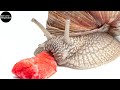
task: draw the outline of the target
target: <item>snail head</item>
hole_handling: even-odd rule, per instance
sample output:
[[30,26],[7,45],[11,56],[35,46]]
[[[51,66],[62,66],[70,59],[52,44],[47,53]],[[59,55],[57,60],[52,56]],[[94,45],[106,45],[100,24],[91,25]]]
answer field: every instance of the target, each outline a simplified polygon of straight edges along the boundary
[[36,55],[40,53],[40,52],[44,50],[46,51],[55,57],[56,60],[61,61],[59,60],[63,60],[67,58],[68,58],[74,54],[72,53],[75,53],[77,49],[76,50],[74,49],[78,43],[74,43],[74,39],[73,41],[72,37],[69,36],[69,34],[70,20],[68,19],[66,19],[65,26],[65,30],[64,35],[60,35],[56,36],[51,35],[44,27],[44,26],[35,19],[33,17],[32,22],[33,22],[42,30],[47,39],[44,43],[40,44],[39,45],[37,49],[35,50],[34,55]]

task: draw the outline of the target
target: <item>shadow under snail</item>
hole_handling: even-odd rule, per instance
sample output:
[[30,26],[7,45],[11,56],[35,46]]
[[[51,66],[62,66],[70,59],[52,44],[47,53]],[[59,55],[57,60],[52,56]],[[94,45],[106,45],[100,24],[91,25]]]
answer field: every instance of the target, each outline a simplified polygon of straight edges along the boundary
[[119,57],[120,53],[120,43],[115,37],[115,36],[120,35],[120,11],[50,11],[48,12],[48,16],[47,25],[45,29],[42,24],[37,21],[37,20],[33,18],[32,21],[33,22],[39,26],[42,31],[43,31],[45,36],[47,37],[47,41],[46,41],[38,46],[39,47],[35,50],[34,55],[36,55],[42,51],[44,50],[53,55],[58,65],[75,69],[85,69],[94,68],[102,65],[112,61]]

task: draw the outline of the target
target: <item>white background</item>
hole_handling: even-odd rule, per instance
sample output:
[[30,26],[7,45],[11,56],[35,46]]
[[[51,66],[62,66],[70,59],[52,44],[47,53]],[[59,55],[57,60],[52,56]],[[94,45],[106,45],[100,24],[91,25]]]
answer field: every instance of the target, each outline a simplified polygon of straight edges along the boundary
[[[22,59],[23,59],[34,56],[33,53],[35,49],[36,49],[38,45],[46,40],[46,38],[42,32],[31,20],[33,17],[35,18],[41,23],[45,26],[46,26],[46,21],[48,16],[48,12],[46,11],[8,11],[11,13],[12,17],[11,21],[9,23],[5,23],[0,20],[0,79],[16,79],[14,73],[13,75],[11,71],[12,69],[14,64]],[[91,69],[83,70],[76,70],[68,68],[62,67],[57,67],[57,72],[48,79],[112,79],[110,78],[115,79],[115,78],[120,79],[120,57],[117,58],[117,59],[109,63],[99,67]],[[0,11],[0,15],[2,12],[4,11]]]

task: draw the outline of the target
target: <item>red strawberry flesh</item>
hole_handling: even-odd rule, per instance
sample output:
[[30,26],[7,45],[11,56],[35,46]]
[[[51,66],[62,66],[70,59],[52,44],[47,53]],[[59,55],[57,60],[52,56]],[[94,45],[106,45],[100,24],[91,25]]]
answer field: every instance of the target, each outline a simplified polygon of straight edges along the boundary
[[14,65],[12,69],[12,73],[19,77],[19,78],[24,79],[46,79],[48,78],[56,72],[57,65],[53,57],[45,51],[42,51],[42,52],[34,57],[21,60]]

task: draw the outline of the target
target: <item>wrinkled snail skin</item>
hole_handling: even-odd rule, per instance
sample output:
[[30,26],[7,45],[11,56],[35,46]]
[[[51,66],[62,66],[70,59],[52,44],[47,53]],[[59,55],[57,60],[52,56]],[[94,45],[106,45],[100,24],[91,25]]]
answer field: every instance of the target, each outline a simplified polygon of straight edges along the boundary
[[56,60],[58,65],[72,68],[77,69],[86,69],[96,67],[109,62],[116,59],[120,54],[120,43],[115,39],[113,37],[106,33],[93,33],[95,34],[90,34],[82,36],[70,37],[71,45],[67,45],[63,40],[63,36],[58,36],[51,39],[45,42],[45,46],[43,47],[38,47],[35,52],[35,55],[39,53],[43,50],[45,50],[52,53],[54,56]]
[[[50,28],[49,26],[49,30],[43,31],[46,37],[49,37],[46,41],[38,46],[34,53],[36,55],[42,51],[44,50],[53,55],[58,65],[61,66],[68,67],[74,69],[88,69],[97,67],[110,62],[114,60],[120,56],[120,43],[116,38],[115,40],[114,36],[119,35],[119,27],[114,21],[114,24],[112,22],[112,25],[115,25],[118,27],[111,28],[111,25],[108,24],[101,25],[106,21],[105,20],[101,23],[99,20],[99,24],[98,21],[96,26],[94,23],[95,27],[100,25],[102,27],[91,29],[91,25],[88,29],[90,30],[87,30],[81,32],[82,29],[78,30],[77,32],[73,30],[73,31],[71,31],[72,29],[71,28],[76,28],[76,26],[74,24],[73,27],[70,26],[73,21],[71,21],[71,17],[69,20],[66,20],[65,25],[57,24],[60,25],[61,25],[62,29],[64,25],[65,26],[64,29],[66,30],[58,29],[60,26],[52,28],[53,30],[51,33]],[[65,19],[59,17],[60,15],[63,15],[63,12],[62,14],[61,11],[59,16],[57,17],[63,20]],[[37,22],[37,25],[42,29],[40,24],[41,23]],[[58,12],[49,12],[53,14],[60,13]],[[106,19],[109,24],[110,22],[111,24],[112,20],[108,21],[110,20]],[[51,20],[55,19],[55,17],[53,16],[49,16],[53,18],[49,20]],[[52,32],[56,29],[59,33]],[[36,23],[37,19],[32,22]],[[79,13],[80,14],[79,12],[74,12],[75,14]],[[67,12],[67,14],[72,14],[69,12]],[[95,13],[96,15],[96,12],[91,12],[91,13]],[[97,15],[97,19],[98,17],[100,15]],[[83,11],[84,15],[86,15]],[[86,28],[84,25],[84,27],[82,28]],[[96,21],[93,19],[92,19],[92,20]],[[55,25],[51,24],[52,25],[54,26]],[[98,19],[101,20],[100,18]],[[77,33],[79,34],[74,34]],[[99,13],[101,13],[100,11]],[[109,13],[111,13],[110,11]],[[118,11],[117,13],[119,13]],[[91,15],[93,14],[89,14]],[[70,22],[68,21],[70,20]],[[92,22],[91,20],[90,22]],[[50,21],[49,24],[50,25]],[[62,34],[61,32],[62,30]],[[64,30],[64,34],[63,32]],[[107,13],[108,15],[108,12]],[[51,22],[52,23],[52,21]],[[57,27],[57,29],[56,28]]]

